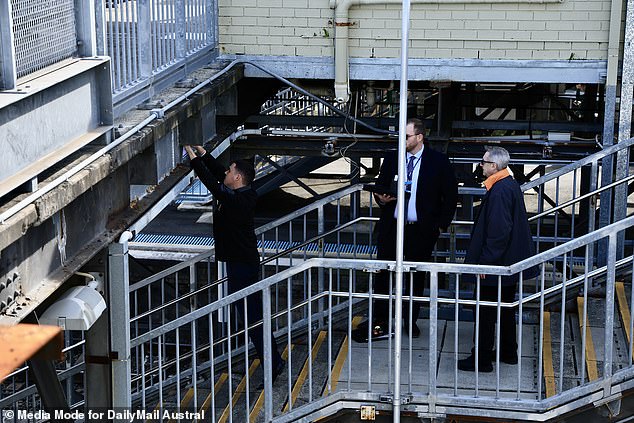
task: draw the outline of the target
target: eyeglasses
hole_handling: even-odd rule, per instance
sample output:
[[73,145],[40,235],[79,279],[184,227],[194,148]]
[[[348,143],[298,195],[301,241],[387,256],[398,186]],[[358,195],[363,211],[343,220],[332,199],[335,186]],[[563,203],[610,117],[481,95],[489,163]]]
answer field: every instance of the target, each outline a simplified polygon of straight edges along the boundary
[[407,139],[411,137],[414,137],[420,134],[406,134],[406,139]]
[[483,165],[487,163],[491,164],[493,164],[496,162],[484,160],[481,160],[479,164],[481,165],[479,166],[485,166]]

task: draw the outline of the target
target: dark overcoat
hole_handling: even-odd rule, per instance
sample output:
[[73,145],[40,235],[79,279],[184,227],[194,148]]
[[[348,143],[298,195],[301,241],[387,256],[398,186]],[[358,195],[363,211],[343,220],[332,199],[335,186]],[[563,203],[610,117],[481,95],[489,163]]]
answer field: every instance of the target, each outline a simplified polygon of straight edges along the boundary
[[[507,266],[534,255],[535,251],[522,193],[518,184],[510,175],[497,181],[485,195],[482,201],[471,235],[471,240],[465,259],[465,263],[489,265],[500,265]],[[519,279],[519,274],[502,277],[502,284],[507,285],[516,283]],[[524,271],[523,279],[529,279],[537,275],[538,268],[535,267]],[[497,278],[490,276],[483,281],[488,284],[497,284]]]

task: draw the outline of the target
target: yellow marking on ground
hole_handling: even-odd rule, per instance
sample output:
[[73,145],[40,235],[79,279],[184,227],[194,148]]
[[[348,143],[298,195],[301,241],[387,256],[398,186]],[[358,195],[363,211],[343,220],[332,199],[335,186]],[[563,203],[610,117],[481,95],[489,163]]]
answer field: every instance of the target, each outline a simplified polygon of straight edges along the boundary
[[[586,336],[585,357],[587,370],[588,380],[593,381],[598,379],[598,371],[596,355],[590,327],[588,323],[586,326]],[[579,320],[580,330],[583,331],[584,324],[583,319],[583,311],[584,301],[583,297],[577,297],[577,304]]]
[[204,411],[206,412],[209,408],[211,404],[212,396],[216,396],[220,390],[220,389],[224,383],[228,378],[228,374],[226,373],[222,373],[219,378],[217,382],[214,385],[214,390],[213,394],[211,393],[207,396],[200,409],[200,414]]
[[[243,393],[244,393],[246,385],[246,374],[241,380],[234,393],[231,401],[232,407],[236,407],[235,406]],[[229,405],[227,405],[217,423],[224,423],[228,420],[230,411]],[[249,367],[248,372],[249,377],[251,377],[260,363],[260,359],[255,359]]]
[[[254,423],[258,416],[264,404],[264,390],[262,390],[249,416],[249,422]],[[287,361],[288,353],[288,344],[282,354],[282,358]],[[294,349],[295,345],[291,343],[291,350]]]
[[[282,412],[287,412],[289,408],[289,405],[294,405],[298,397],[302,387],[305,382],[308,375],[309,365],[308,357],[307,357],[300,373],[293,387],[291,394],[290,404],[289,404],[288,400]],[[326,331],[320,331],[320,332],[313,346],[311,354],[312,354],[312,362],[314,362],[316,358],[318,352],[323,342],[326,337],[327,333]]]
[[[324,397],[335,391],[338,383],[339,378],[343,369],[344,362],[347,358],[349,341],[347,335],[346,335],[343,341],[340,349],[334,364],[331,374],[331,388],[329,391],[328,388],[327,381],[324,390],[323,396]],[[355,316],[352,321],[352,330],[356,329],[361,322],[362,318],[361,316]]]
[[631,319],[630,310],[628,305],[623,282],[616,282],[615,286],[616,290],[619,309],[620,314],[623,325],[625,329],[628,345],[630,344],[631,340],[630,327],[630,323]]
[[543,321],[544,328],[543,335],[543,367],[546,393],[546,397],[550,397],[556,395],[555,380],[552,351],[551,322],[550,312],[544,312]]
[[[189,405],[192,400],[194,396],[194,390],[192,386],[186,393],[183,398],[180,405],[180,409],[183,410]],[[170,419],[167,423],[171,423],[175,421],[174,419]]]

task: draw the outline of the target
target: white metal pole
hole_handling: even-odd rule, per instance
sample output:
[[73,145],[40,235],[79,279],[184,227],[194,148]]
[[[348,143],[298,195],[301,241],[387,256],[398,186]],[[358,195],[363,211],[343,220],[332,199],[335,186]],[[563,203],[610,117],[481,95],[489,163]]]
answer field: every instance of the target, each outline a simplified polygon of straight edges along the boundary
[[399,112],[399,126],[398,147],[397,222],[396,251],[396,278],[395,313],[394,376],[393,423],[400,423],[401,399],[400,378],[402,337],[402,298],[403,262],[405,189],[404,184],[405,179],[406,133],[408,86],[408,47],[410,4],[410,0],[403,0],[402,13],[401,65]]

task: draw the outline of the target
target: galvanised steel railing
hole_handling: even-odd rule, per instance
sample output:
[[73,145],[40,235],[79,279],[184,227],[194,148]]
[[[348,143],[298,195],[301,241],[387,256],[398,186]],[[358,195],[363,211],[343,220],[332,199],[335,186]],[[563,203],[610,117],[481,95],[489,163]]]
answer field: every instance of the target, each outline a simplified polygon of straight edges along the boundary
[[[284,304],[284,296],[279,294],[284,292],[283,286],[278,284],[271,285],[272,291],[276,292],[273,299],[269,299],[276,309],[272,311],[274,319],[270,323],[272,327],[285,328],[281,331],[287,336],[289,340],[293,338],[290,334],[293,332],[292,325],[287,324],[301,319],[301,323],[306,323],[306,317],[310,316],[310,322],[315,318],[323,325],[325,321],[323,314],[323,307],[317,310],[322,310],[317,315],[309,313],[307,309],[313,301],[319,301],[323,304],[325,298],[318,295],[314,298],[311,292],[313,289],[317,292],[321,293],[325,292],[323,282],[317,282],[314,288],[312,282],[307,284],[306,281],[310,280],[315,280],[320,281],[320,272],[317,272],[315,279],[312,279],[311,273],[306,273],[302,275],[300,286],[304,286],[303,290],[304,294],[296,300],[300,301],[299,305],[293,306],[293,298],[287,298],[287,304],[291,304],[286,310],[280,309],[280,304]],[[550,300],[554,297],[560,297],[565,304],[566,300],[565,290],[569,286],[579,284],[579,277],[570,277],[570,272],[558,272],[557,269],[556,264],[560,262],[564,263],[564,268],[567,268],[568,262],[573,262],[575,258],[572,254],[574,248],[563,255],[553,255],[549,256],[549,260],[554,264],[546,263],[542,266],[542,272],[541,279],[538,279],[535,284],[537,288],[530,293],[528,289],[527,290],[531,296],[527,297],[527,299],[521,302],[520,308],[524,307],[531,312],[530,310],[538,309],[540,307],[535,303],[535,299],[539,297],[542,312],[546,300]],[[232,337],[231,330],[222,334],[222,336],[216,345],[221,345],[219,352],[222,353],[215,358],[212,357],[214,348],[206,348],[209,355],[208,359],[206,362],[208,367],[206,369],[210,371],[213,366],[211,363],[215,360],[219,361],[214,365],[222,367],[222,362],[231,361],[232,351],[231,346],[224,345],[224,343],[229,343],[229,341]],[[559,196],[556,197],[556,201],[554,205],[550,210],[550,215],[568,206],[573,207],[575,203],[577,203],[585,198],[574,193],[573,193],[570,199],[561,200]],[[591,268],[586,265],[586,270],[584,278],[586,284],[588,280],[593,281],[601,280],[603,274],[605,273],[605,269],[588,273]],[[453,291],[458,297],[466,290],[461,288],[460,275],[455,273],[447,272],[447,278],[455,280],[455,290]],[[219,311],[216,319],[211,319],[208,324],[211,329],[214,326],[216,321],[225,322],[227,318],[227,314],[224,310],[221,312]],[[509,307],[514,305],[512,304],[499,303],[499,305],[495,303],[480,302],[476,297],[476,310],[481,306],[492,306],[495,304],[500,310],[500,307]],[[546,178],[541,179],[546,183],[555,180],[556,186],[558,189],[560,186],[558,180],[565,173],[560,171],[558,175],[550,175]],[[238,326],[233,328],[233,337],[238,336],[244,336],[249,330],[253,330],[253,328],[248,329]],[[563,391],[563,381],[567,380],[567,376],[563,376],[565,371],[567,371],[565,366],[561,365],[558,368],[560,369],[559,386],[559,390]],[[351,280],[355,281],[352,285],[356,286],[359,280],[359,286],[366,286],[371,285],[371,281],[366,277],[364,282],[363,278],[358,279],[356,274]],[[276,240],[279,240],[279,226],[281,222],[274,222],[262,229],[272,229],[278,227],[275,231]],[[340,292],[344,292],[339,289],[341,286],[341,276],[342,268],[333,265],[338,275],[338,287],[333,291]],[[541,401],[542,396],[544,396],[540,377],[539,386],[535,395]],[[460,300],[460,298],[457,303],[461,306],[466,305],[473,305],[473,299]],[[586,263],[588,263],[587,259],[588,255],[594,248],[593,243],[589,243],[586,247],[585,255],[586,257]],[[280,325],[281,322],[280,317],[289,312],[291,310],[290,315],[286,320],[285,325]],[[286,287],[287,297],[289,293],[294,292],[295,286],[291,281],[290,285]],[[153,392],[145,386],[143,390],[139,392],[139,395],[144,398],[148,392]],[[248,354],[242,347],[234,349],[233,353],[244,354]],[[596,164],[599,159],[611,153],[607,151],[607,154],[601,155],[599,154],[592,158]],[[430,302],[429,298],[414,298],[410,301],[415,301]],[[543,357],[540,357],[539,362],[539,373],[542,375]],[[549,281],[555,281],[548,284],[552,286],[550,286],[547,290],[544,282],[547,275],[548,275]],[[294,321],[293,317],[295,312],[302,309],[306,311],[300,313]],[[499,394],[500,390],[499,381],[499,372],[496,388],[496,392]],[[518,397],[524,394],[518,382]],[[211,337],[208,340],[207,345],[213,345],[214,339],[215,338]],[[543,219],[548,213],[544,213],[541,215],[537,215],[537,219]],[[582,368],[580,379],[583,380],[585,371],[583,365]],[[587,298],[588,293],[587,289],[584,289],[583,294],[584,298]],[[208,380],[213,380],[213,372],[208,374]],[[285,272],[289,269],[283,271],[279,268],[276,268],[276,275],[280,272]],[[362,294],[361,297],[355,296],[348,298],[348,301],[354,297],[357,299],[364,298]],[[549,376],[548,382],[554,381],[554,377]],[[359,187],[352,187],[348,190],[359,190]],[[290,340],[287,344],[287,351],[290,351]],[[308,336],[308,343],[310,346],[312,337]],[[565,313],[561,316],[562,322],[565,321]],[[584,327],[587,327],[587,320],[584,318]],[[295,232],[290,228],[287,235]],[[565,338],[563,334],[561,343],[565,343]],[[410,376],[409,384],[411,389],[412,380]],[[479,391],[477,380],[476,382],[476,391]],[[588,194],[588,196],[594,195],[599,191]],[[539,285],[540,281],[543,289],[539,290]],[[328,284],[332,283],[332,273],[330,273],[331,279]],[[540,317],[541,317],[539,321],[543,321],[543,312]],[[304,212],[304,211],[296,213],[301,216]],[[569,281],[567,282],[561,282],[562,278]],[[560,290],[564,290],[564,294],[562,297]],[[518,376],[518,381],[521,377],[521,370]],[[541,293],[536,298],[535,296],[537,292]],[[574,169],[578,169],[581,165],[574,167]],[[540,331],[543,335],[543,325]],[[519,284],[523,287],[520,289],[525,289],[523,284]],[[312,325],[310,325],[308,331],[310,332]],[[369,386],[373,383],[370,379]],[[629,146],[623,146],[620,148],[626,148]],[[523,326],[521,321],[520,323],[520,328]],[[330,349],[332,349],[333,345],[329,345]],[[336,296],[334,296],[339,300],[342,299]],[[411,344],[410,346],[410,357],[411,355]],[[453,390],[458,389],[456,385]],[[144,400],[146,407],[148,403]],[[323,279],[323,269],[321,273]],[[348,322],[348,327],[350,327],[350,322]],[[233,408],[230,404],[229,409]],[[144,374],[149,372],[140,372]],[[440,291],[436,291],[437,295]],[[210,333],[214,330],[210,329]],[[521,336],[521,328],[520,330],[520,338]],[[584,329],[584,337],[586,331]],[[564,334],[564,330],[560,333]],[[245,338],[244,342],[248,342]],[[227,367],[231,367],[230,363]],[[344,303],[349,303],[344,300]],[[234,323],[235,321],[235,314],[234,316]],[[550,349],[552,352],[552,345]],[[538,184],[532,183],[537,186]],[[524,295],[522,292],[521,297]],[[620,181],[622,184],[624,181]],[[542,186],[540,189],[544,189]],[[547,257],[544,254],[543,257]],[[519,304],[515,304],[516,307]],[[478,314],[476,311],[476,317]],[[331,308],[326,309],[331,310]],[[371,369],[371,364],[369,368]],[[274,295],[270,292],[271,295]]]
[[[138,337],[198,309],[192,305],[212,303],[222,296],[209,288],[220,286],[216,270],[211,261],[214,252],[210,251],[189,262],[178,265],[148,279],[132,285],[131,290],[132,319],[131,332],[132,337]],[[325,247],[327,243],[320,240],[320,236],[312,237],[312,230],[306,229],[309,221],[319,221],[324,228],[320,233],[333,238],[333,245],[342,245],[340,230],[344,225],[353,228],[363,221],[372,221],[377,218],[361,216],[354,210],[366,200],[361,199],[360,185],[343,190],[259,229],[262,245],[267,241],[278,241],[292,234],[300,234],[295,242],[295,252],[263,249],[262,255],[276,264],[276,272],[284,271],[294,264],[303,263],[311,256],[324,257],[327,253]],[[214,349],[198,341],[199,347],[193,344],[198,332],[189,327],[167,341],[160,349],[158,338],[145,347],[137,346],[133,387],[135,398],[146,398],[158,392],[158,386],[184,386],[191,382],[192,368],[196,368],[197,372],[209,371],[214,366],[222,368],[222,364],[214,364],[199,357],[205,352],[212,355]],[[328,325],[323,315],[325,296],[310,300],[314,292],[324,293],[325,286],[334,283],[334,292],[345,292],[347,271],[336,267],[331,270],[322,269],[316,273],[314,278],[307,273],[291,284],[293,298],[288,303],[299,301],[291,310],[291,333],[307,332],[307,322],[315,320],[316,327]],[[605,270],[593,270],[589,260],[596,243],[589,243],[584,252],[573,255],[573,250],[566,255],[551,256],[552,263],[543,266],[542,278],[534,283],[535,289],[530,289],[531,284],[523,284],[524,293],[531,296],[543,291],[544,305],[562,298],[561,291],[563,286],[579,284],[579,275],[562,271],[555,265],[562,262],[565,269],[581,255],[586,261],[577,264],[577,270],[584,265],[583,278],[600,286]],[[279,329],[277,334],[288,335],[289,330],[279,317],[288,312],[284,307],[285,296],[289,293],[279,284],[273,290],[273,313],[278,317],[270,324]],[[227,326],[227,320],[232,318],[224,311],[210,320],[211,332],[216,324],[215,337],[211,337],[216,345],[224,345],[231,336]],[[468,283],[461,282],[458,274],[449,274],[445,279],[452,279],[455,289],[438,291],[443,299],[452,293],[461,298],[468,296],[470,289]],[[358,230],[354,229],[346,236],[364,244],[371,241],[371,232],[367,225]],[[338,295],[333,297],[335,304],[327,309],[339,318],[343,307],[347,307],[348,299]],[[364,273],[359,275],[353,274],[353,286],[371,286],[372,274]],[[178,363],[179,371],[161,378],[157,363],[162,360],[170,365],[161,368],[166,371]],[[587,160],[597,160],[631,145],[630,143],[612,149],[605,154],[597,154]],[[320,314],[309,313],[307,304],[316,301],[321,302]],[[341,260],[352,258],[358,249],[347,255],[339,247],[333,253]],[[233,338],[244,335],[245,331],[238,326],[233,315]],[[324,208],[334,208],[336,217],[326,224]],[[216,359],[229,356],[231,348],[219,347],[222,354],[216,354]],[[564,174],[562,170],[546,175],[545,179],[554,180]],[[324,248],[321,253],[310,253],[314,244]],[[537,307],[529,301],[525,306],[528,314]],[[179,352],[180,361],[174,357],[174,351],[178,349],[180,344],[185,348]],[[554,212],[567,204],[563,202],[550,209]],[[540,284],[545,280],[551,282],[540,291]],[[192,359],[198,355],[198,366],[192,366]],[[232,351],[245,353],[243,345]],[[411,301],[430,302],[424,298],[415,298]],[[586,194],[593,197],[602,189]],[[470,305],[468,298],[459,304]],[[355,300],[362,301],[363,297],[354,296]],[[577,196],[575,201],[581,201],[583,196]],[[563,278],[569,281],[565,284],[560,283]],[[588,297],[588,291],[584,289],[584,296]],[[312,287],[317,280],[317,290]],[[328,283],[324,276],[329,273]],[[367,207],[371,209],[369,197]],[[582,164],[572,167],[578,169]],[[510,306],[504,303],[500,307]],[[455,248],[455,240],[451,245]],[[140,296],[141,291],[147,292]],[[562,381],[568,380],[565,376]]]
[[[603,185],[603,190],[610,190],[617,186],[622,189],[625,183],[630,181],[627,176],[610,184],[601,184],[601,168],[604,162],[609,162],[610,166],[615,166],[618,152],[629,153],[634,142],[634,138],[605,148],[596,153],[547,173],[542,169],[540,177],[522,184],[521,188],[524,193],[537,193],[537,198],[533,200],[529,197],[525,197],[528,211],[534,214],[530,221],[536,223],[536,233],[539,250],[542,243],[546,249],[566,240],[574,239],[576,235],[591,232],[596,227],[595,220],[597,209],[603,205],[596,198],[596,190]],[[553,227],[550,231],[545,233],[542,228],[545,223]]]
[[[631,365],[632,345],[630,340],[626,358],[613,359],[615,339],[614,293],[617,273],[631,283],[632,256],[615,261],[616,235],[634,225],[634,216],[553,248],[509,267],[466,265],[451,263],[404,263],[407,271],[429,272],[429,296],[404,298],[407,303],[420,302],[429,308],[429,319],[422,324],[425,345],[417,347],[412,338],[402,346],[404,353],[410,402],[403,410],[431,414],[469,414],[472,409],[491,417],[544,419],[570,408],[588,404],[634,385],[634,370]],[[190,383],[200,389],[208,389],[212,402],[221,402],[222,395],[213,389],[223,372],[231,376],[236,369],[247,374],[242,388],[246,393],[255,388],[249,378],[258,379],[254,372],[257,367],[241,346],[253,328],[241,326],[235,331],[228,313],[225,336],[218,336],[217,321],[222,321],[227,305],[246,309],[246,296],[262,292],[264,338],[270,354],[271,330],[276,324],[287,329],[281,345],[286,345],[287,375],[275,386],[291,397],[291,383],[299,374],[293,360],[313,362],[313,342],[318,330],[326,331],[327,369],[332,369],[340,346],[333,340],[342,330],[350,340],[353,316],[366,312],[372,318],[371,301],[379,299],[393,301],[392,296],[373,294],[374,272],[392,268],[393,263],[385,261],[319,258],[309,260],[271,276],[246,289],[204,305],[200,303],[187,314],[177,316],[131,340],[132,347],[144,354],[155,347],[160,352],[157,364],[146,363],[141,370],[143,407],[148,407],[159,401],[165,406],[169,384],[165,381],[176,374],[166,364],[170,343],[183,328],[198,328],[197,336],[214,346],[205,352],[207,365]],[[290,421],[302,417],[318,418],[337,404],[344,409],[347,401],[382,402],[391,391],[393,376],[389,351],[395,346],[390,341],[352,344],[343,360],[343,370],[336,381],[331,370],[325,375],[309,368],[309,388],[318,378],[327,388],[321,392],[309,391],[305,405],[273,413],[272,378],[264,376],[265,420],[275,417],[275,421]],[[494,374],[458,373],[456,361],[469,351],[473,334],[473,325],[460,322],[460,308],[474,307],[476,328],[482,307],[495,307],[499,325],[502,308],[517,309],[520,364],[505,368],[496,355]],[[610,256],[607,267],[587,270],[583,276],[570,279],[561,273],[555,286],[545,288],[547,264],[555,257],[565,261],[576,249],[584,249],[587,255],[591,246],[605,238],[609,239]],[[497,281],[499,297],[501,276],[515,275],[536,265],[542,266],[538,281],[542,288],[535,292],[525,292],[519,283],[519,299],[513,302],[493,302],[480,300],[478,285],[482,274]],[[579,347],[567,323],[566,303],[577,298],[593,302],[591,314],[584,304],[580,317],[581,357],[589,361],[578,373],[570,374],[575,362],[559,352]],[[439,295],[440,278],[454,276],[459,284],[475,285],[475,297],[461,298],[458,288],[453,296]],[[594,362],[585,351],[591,327],[601,331],[607,339]],[[323,325],[294,326],[294,313],[304,308],[312,323],[323,319]],[[237,418],[253,412],[249,400],[235,410],[225,398],[229,414]],[[606,291],[599,301],[588,296],[588,286],[593,281],[601,284]],[[549,312],[543,307],[548,294],[561,297],[561,308]],[[308,298],[295,298],[294,285],[308,279]],[[284,293],[277,313],[272,309],[274,289]],[[293,357],[293,346],[299,343],[306,342],[308,350]],[[453,318],[438,319],[440,308],[453,310]],[[325,289],[320,289],[317,280],[321,270],[327,275]],[[345,312],[330,307],[336,300],[343,300]],[[345,275],[338,290],[335,285],[337,270]],[[229,376],[227,399],[235,391]],[[559,323],[545,328],[552,314]],[[158,398],[152,398],[150,384],[158,391]],[[154,384],[146,375],[156,373]],[[496,338],[496,352],[503,340]],[[600,319],[592,320],[600,309]],[[549,363],[554,371],[544,371]],[[320,302],[329,304],[324,308],[318,307]],[[442,330],[446,339],[438,340]],[[215,422],[214,408],[209,411]],[[271,363],[265,358],[265,368]]]
[[105,36],[100,47],[104,53],[112,58],[112,74],[114,102],[119,103],[131,97],[136,93],[159,80],[169,78],[174,73],[173,82],[185,76],[179,70],[185,62],[190,69],[196,69],[194,62],[201,61],[200,66],[210,59],[203,57],[217,46],[217,0],[170,0],[126,1],[95,0],[98,24],[98,28],[104,28]]

